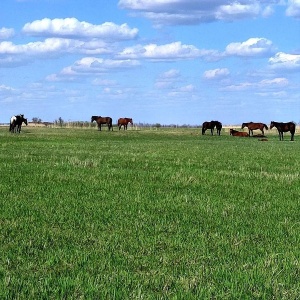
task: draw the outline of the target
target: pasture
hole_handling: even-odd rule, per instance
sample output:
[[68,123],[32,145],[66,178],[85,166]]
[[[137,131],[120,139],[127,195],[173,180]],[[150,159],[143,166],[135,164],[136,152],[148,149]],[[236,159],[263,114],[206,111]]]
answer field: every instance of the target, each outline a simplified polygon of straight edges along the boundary
[[296,133],[294,142],[289,141],[290,135],[286,133],[284,141],[279,141],[278,135],[267,132],[268,142],[261,142],[254,138],[236,138],[222,132],[221,136],[201,135],[200,129],[118,130],[108,132],[106,127],[100,132],[95,129],[35,128],[23,126],[21,134],[10,134],[7,128],[0,128],[0,240],[0,299],[7,299],[299,299],[300,291],[300,161],[299,157],[300,139]]

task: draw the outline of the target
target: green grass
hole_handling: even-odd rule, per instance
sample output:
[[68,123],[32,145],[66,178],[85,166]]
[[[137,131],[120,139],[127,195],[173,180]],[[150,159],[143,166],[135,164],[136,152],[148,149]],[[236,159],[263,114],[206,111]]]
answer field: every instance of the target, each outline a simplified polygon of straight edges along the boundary
[[288,133],[281,143],[276,135],[269,135],[269,142],[261,142],[254,138],[235,138],[225,134],[219,137],[200,134],[200,129],[172,129],[102,132],[92,129],[53,129],[25,127],[20,135],[8,134],[6,127],[0,130],[0,299],[300,299],[300,224],[299,141],[290,142]]

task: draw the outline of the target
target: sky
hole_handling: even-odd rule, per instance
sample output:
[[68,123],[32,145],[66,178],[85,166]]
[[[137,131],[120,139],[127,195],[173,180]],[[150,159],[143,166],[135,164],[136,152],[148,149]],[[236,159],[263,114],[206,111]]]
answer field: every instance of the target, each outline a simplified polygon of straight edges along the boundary
[[0,123],[8,123],[11,116],[22,113],[31,121],[33,117],[49,122],[61,118],[65,121],[90,121],[91,115],[110,116],[115,123],[119,117],[131,117],[135,123],[190,125],[200,125],[205,121],[218,120],[225,124],[238,124],[251,121],[269,124],[271,120],[281,122],[292,121],[300,123],[300,0],[114,0],[1,0],[0,21]]

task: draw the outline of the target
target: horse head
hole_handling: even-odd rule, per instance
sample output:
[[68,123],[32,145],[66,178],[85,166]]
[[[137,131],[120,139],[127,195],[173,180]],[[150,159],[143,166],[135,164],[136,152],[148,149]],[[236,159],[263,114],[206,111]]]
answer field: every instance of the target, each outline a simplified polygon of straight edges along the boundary
[[91,122],[95,121],[96,119],[97,121],[98,116],[92,116],[91,118]]
[[270,129],[271,129],[275,126],[275,122],[273,121],[271,121],[270,125]]
[[23,118],[23,121],[26,125],[27,127],[28,123],[27,118]]
[[241,129],[242,129],[248,125],[246,123],[242,123],[242,125]]

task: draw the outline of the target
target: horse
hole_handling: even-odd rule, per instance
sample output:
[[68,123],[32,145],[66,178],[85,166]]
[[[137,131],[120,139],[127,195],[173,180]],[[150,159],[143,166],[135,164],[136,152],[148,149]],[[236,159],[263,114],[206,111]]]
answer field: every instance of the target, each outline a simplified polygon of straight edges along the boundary
[[268,126],[266,124],[262,123],[256,123],[251,122],[247,123],[242,123],[242,128],[241,126],[242,130],[244,127],[248,127],[249,135],[249,137],[251,133],[253,137],[253,130],[257,130],[257,129],[261,130],[261,131],[264,136],[264,129],[268,130]]
[[230,135],[240,137],[247,137],[250,135],[246,132],[243,132],[237,131],[233,129],[230,129]]
[[219,136],[222,128],[222,123],[218,121],[209,121],[211,122],[205,121],[202,125],[202,135],[204,135],[206,130],[209,129],[211,130],[211,135],[213,135],[214,128],[216,127],[217,129],[217,133]]
[[25,123],[27,127],[28,123],[28,122],[26,118],[25,119],[23,114],[19,114],[21,115],[12,116],[10,120],[10,126],[9,130],[10,132],[19,133],[21,132],[22,123]]
[[222,123],[218,121],[215,121],[216,123],[217,134],[220,135],[222,128]]
[[133,126],[133,123],[132,118],[120,118],[118,119],[118,123],[119,131],[123,125],[124,130],[126,129],[127,131],[127,127],[128,123],[131,123]]
[[101,131],[101,124],[107,124],[108,128],[108,130],[112,129],[113,132],[112,118],[110,117],[93,116],[91,118],[91,122],[96,121],[96,122],[98,126],[98,130]]
[[289,122],[287,123],[277,122],[271,121],[270,125],[270,129],[273,129],[271,128],[276,127],[278,131],[279,135],[279,139],[282,140],[283,140],[283,132],[287,132],[290,131],[291,135],[291,141],[294,141],[294,137],[296,126],[297,125],[293,122]]

